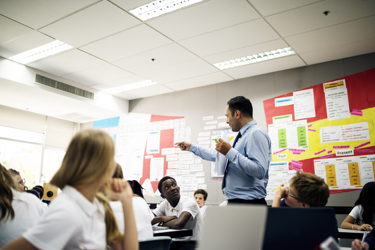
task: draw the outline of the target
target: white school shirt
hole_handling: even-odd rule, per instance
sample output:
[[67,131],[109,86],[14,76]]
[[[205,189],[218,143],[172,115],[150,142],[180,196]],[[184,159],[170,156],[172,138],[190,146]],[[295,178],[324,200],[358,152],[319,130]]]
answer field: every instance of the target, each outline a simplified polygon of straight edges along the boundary
[[[138,239],[153,238],[153,232],[151,222],[153,220],[154,216],[148,206],[146,202],[143,198],[139,197],[133,197],[132,202],[135,219],[137,229],[138,233]],[[119,230],[122,233],[124,233],[124,217],[122,205],[120,201],[114,201],[109,203],[112,209],[116,219]]]
[[36,197],[32,194],[24,192],[20,192],[12,189],[13,196],[12,207],[15,213],[15,217],[12,221],[9,217],[6,221],[4,219],[0,221],[0,248],[16,238],[20,236],[30,228],[34,226],[40,219],[42,215],[47,209],[41,201]]
[[183,229],[193,229],[193,235],[191,236],[176,238],[171,239],[174,241],[198,241],[201,228],[203,222],[201,213],[198,205],[193,198],[185,197],[180,197],[179,202],[176,207],[172,207],[169,202],[165,200],[159,205],[157,207],[153,212],[156,216],[175,216],[179,217],[182,212],[189,212],[192,216],[186,224]]
[[202,216],[203,220],[205,218],[207,211],[207,206],[205,205],[200,208],[200,209]]
[[[349,215],[353,217],[355,220],[355,222],[358,218],[357,224],[360,225],[365,224],[365,221],[364,223],[362,215],[364,211],[362,205],[356,205],[352,210]],[[372,221],[372,226],[375,226],[375,218],[374,213]]]
[[66,185],[63,189],[62,193],[55,198],[38,224],[31,228],[22,235],[25,239],[38,249],[46,249],[50,250],[61,249],[106,249],[106,241],[105,211],[103,205],[95,198],[93,204],[88,200],[79,192],[71,186]]

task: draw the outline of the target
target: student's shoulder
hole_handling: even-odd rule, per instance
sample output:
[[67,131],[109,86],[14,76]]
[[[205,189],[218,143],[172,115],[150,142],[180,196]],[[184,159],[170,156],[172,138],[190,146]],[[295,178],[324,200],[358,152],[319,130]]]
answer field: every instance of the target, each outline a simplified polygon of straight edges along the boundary
[[48,214],[59,214],[62,216],[70,216],[68,217],[73,219],[71,220],[76,220],[76,219],[80,220],[80,214],[76,212],[80,209],[77,203],[68,197],[63,193],[62,193],[53,200],[47,210]]

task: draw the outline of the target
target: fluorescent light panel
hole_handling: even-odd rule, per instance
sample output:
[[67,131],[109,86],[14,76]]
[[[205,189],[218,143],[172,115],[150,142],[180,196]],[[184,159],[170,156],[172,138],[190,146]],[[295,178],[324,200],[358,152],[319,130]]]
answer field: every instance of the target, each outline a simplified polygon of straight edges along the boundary
[[72,48],[72,46],[58,40],[55,40],[55,41],[27,51],[16,55],[9,58],[11,60],[18,62],[22,64],[26,64],[55,54]]
[[129,12],[144,21],[164,14],[189,6],[202,1],[204,0],[157,0],[131,10]]
[[157,83],[150,80],[146,80],[148,81],[145,81],[129,84],[121,86],[108,89],[104,90],[107,92],[111,94],[113,94],[128,91],[141,88],[152,86],[152,85],[156,85]]
[[235,59],[222,62],[218,63],[216,63],[213,65],[222,70],[241,66],[260,62],[273,59],[292,55],[296,54],[294,50],[290,47],[286,47],[288,48],[279,49],[268,52],[261,53]]

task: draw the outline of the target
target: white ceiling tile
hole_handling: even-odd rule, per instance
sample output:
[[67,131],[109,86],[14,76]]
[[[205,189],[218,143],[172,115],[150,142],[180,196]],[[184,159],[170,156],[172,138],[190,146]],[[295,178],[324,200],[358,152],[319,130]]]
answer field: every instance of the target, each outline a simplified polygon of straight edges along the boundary
[[50,73],[59,76],[61,76],[88,68],[94,67],[106,63],[99,59],[79,50],[75,49],[67,52],[50,57],[28,64],[28,66]]
[[16,38],[29,32],[33,31],[33,30],[23,25],[16,22],[5,17],[0,15],[0,31],[1,29],[0,36],[0,44],[4,43]]
[[91,42],[137,25],[142,22],[111,3],[105,1],[96,4],[74,14],[41,29],[40,31],[75,47],[78,47]]
[[219,71],[217,68],[206,62],[201,59],[197,59],[177,64],[157,70],[141,74],[140,75],[151,80],[161,84],[166,83],[172,82],[189,78],[201,75],[203,75]]
[[264,16],[266,16],[277,13],[296,8],[316,2],[320,1],[322,0],[282,0],[284,1],[276,0],[248,0],[252,5],[255,8]]
[[38,29],[50,23],[60,19],[72,13],[99,1],[97,0],[72,0],[56,1],[34,0],[33,1],[27,0],[2,0],[0,3],[0,14],[1,14],[21,23],[33,28]]
[[132,76],[133,74],[130,73],[122,69],[110,64],[106,63],[106,64],[94,67],[62,76],[65,78],[81,83],[85,85],[93,85],[102,83],[119,79]]
[[143,81],[148,80],[148,79],[135,75],[128,77],[119,79],[117,80],[111,81],[96,85],[90,86],[91,87],[99,90],[103,90],[115,87],[117,87],[133,83],[135,83]]
[[128,11],[141,6],[149,3],[153,1],[151,0],[110,0],[110,2],[112,2],[124,9]]
[[114,95],[128,100],[143,98],[158,95],[174,92],[174,91],[168,88],[161,85],[156,85],[148,87],[129,91],[124,92]]
[[202,35],[184,40],[178,43],[199,56],[206,56],[215,54],[256,44],[277,39],[280,38],[274,30],[262,19],[259,19],[254,21],[248,22]]
[[362,41],[329,48],[317,51],[300,54],[301,58],[308,64],[313,64],[330,61],[345,58],[359,55],[369,53],[375,52],[375,39],[371,39]]
[[203,59],[213,64],[216,63],[234,59],[255,54],[271,51],[277,49],[281,49],[286,47],[290,47],[281,39],[276,40],[259,44],[251,46],[233,50],[221,53],[206,57],[203,57]]
[[170,83],[164,84],[163,85],[176,91],[180,91],[182,90],[200,87],[204,86],[218,83],[232,80],[234,79],[230,77],[222,72],[216,72],[214,73],[205,75],[179,81]]
[[201,3],[179,11],[170,13],[147,21],[148,24],[161,32],[173,40],[177,41],[227,27],[259,18],[260,18],[259,14],[254,10],[246,0],[214,0],[210,1],[206,1]]
[[[179,45],[175,43],[173,43],[155,49],[116,61],[113,62],[113,64],[125,69],[136,74],[150,71],[154,70],[168,66],[198,58],[195,55]],[[154,59],[154,61],[151,60]]]
[[[341,0],[335,0],[331,1],[324,1],[285,12],[275,15],[266,18],[270,25],[274,27],[280,35],[284,37],[326,27],[353,20],[369,16],[375,14],[375,1],[363,1]],[[327,17],[322,13],[325,11],[330,11]]]
[[172,41],[153,29],[145,25],[141,25],[122,32],[103,39],[85,46],[81,47],[81,49],[91,54],[110,62],[117,60],[140,53],[149,50],[165,45],[172,42]]
[[50,37],[40,33],[37,31],[32,31],[10,41],[6,43],[0,45],[0,55],[7,58],[12,56],[26,51],[46,44],[54,41],[55,40]]
[[296,55],[292,56],[270,60],[262,62],[225,70],[223,71],[232,77],[238,79],[258,75],[279,71],[294,68],[301,67],[307,65]]
[[374,29],[375,23],[375,16],[365,18],[333,26],[300,34],[285,38],[285,39],[297,53],[304,53],[312,51],[319,50],[336,46],[359,41],[373,38],[375,35]]

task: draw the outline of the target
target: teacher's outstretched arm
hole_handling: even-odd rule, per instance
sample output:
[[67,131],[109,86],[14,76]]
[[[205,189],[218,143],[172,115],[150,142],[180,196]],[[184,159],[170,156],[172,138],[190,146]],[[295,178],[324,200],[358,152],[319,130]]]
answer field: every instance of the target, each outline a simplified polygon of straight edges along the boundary
[[215,149],[203,148],[196,144],[184,141],[180,142],[177,142],[175,145],[179,147],[182,151],[189,151],[200,157],[205,160],[210,161],[215,161],[216,159],[217,152]]

